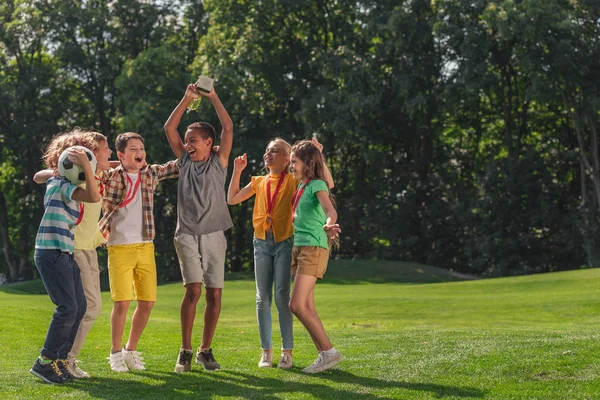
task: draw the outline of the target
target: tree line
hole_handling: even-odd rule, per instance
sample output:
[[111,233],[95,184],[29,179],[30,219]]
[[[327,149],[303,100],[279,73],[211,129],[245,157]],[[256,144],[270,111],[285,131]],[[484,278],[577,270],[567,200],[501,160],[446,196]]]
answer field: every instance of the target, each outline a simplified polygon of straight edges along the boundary
[[[34,277],[33,254],[34,238],[43,210],[44,187],[31,181],[34,173],[43,167],[40,155],[53,135],[76,126],[100,131],[112,142],[119,132],[132,131],[143,134],[150,163],[162,163],[174,158],[161,128],[189,84],[199,74],[216,77],[216,88],[234,122],[234,156],[247,152],[250,162],[242,181],[262,172],[262,155],[269,139],[279,136],[291,142],[315,135],[324,145],[324,154],[336,181],[335,193],[342,231],[339,257],[414,261],[483,276],[501,276],[600,266],[600,158],[598,144],[600,89],[600,4],[594,0],[388,0],[375,1],[287,0],[121,1],[9,0],[0,3],[0,270],[14,280]],[[157,264],[161,280],[179,279],[179,269],[172,242],[176,221],[176,182],[163,182],[155,198]],[[235,226],[228,233],[228,270],[237,271],[252,269],[251,202],[230,208]],[[215,116],[206,102],[197,111],[187,114],[182,124],[204,119],[219,127]]]

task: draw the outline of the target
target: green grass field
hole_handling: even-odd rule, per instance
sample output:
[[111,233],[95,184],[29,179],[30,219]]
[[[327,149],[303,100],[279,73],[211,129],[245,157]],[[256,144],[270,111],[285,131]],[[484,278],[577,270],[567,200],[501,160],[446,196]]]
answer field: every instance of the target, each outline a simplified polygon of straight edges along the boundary
[[[254,281],[240,279],[227,281],[224,293],[223,308],[213,347],[216,357],[224,369],[207,373],[194,365],[194,372],[178,375],[173,372],[179,345],[179,303],[184,290],[180,283],[159,286],[159,298],[140,344],[149,370],[139,373],[112,373],[106,359],[110,348],[109,319],[111,304],[108,293],[103,293],[103,311],[88,339],[80,357],[83,368],[93,375],[92,379],[58,387],[45,384],[28,372],[42,345],[53,307],[46,295],[29,293],[39,291],[39,283],[24,283],[3,287],[0,296],[0,398],[69,398],[130,399],[197,398],[226,399],[460,399],[479,398],[504,399],[600,399],[600,338],[599,329],[600,270],[585,270],[499,279],[460,281],[448,272],[417,264],[356,261],[332,262],[325,281],[316,288],[317,307],[333,343],[347,358],[336,370],[313,376],[304,375],[300,370],[314,361],[316,353],[308,335],[296,320],[295,329],[294,368],[290,371],[256,368],[260,352],[255,317]],[[197,344],[200,339],[202,320],[199,312],[194,339]],[[278,331],[274,329],[275,346],[279,340]]]

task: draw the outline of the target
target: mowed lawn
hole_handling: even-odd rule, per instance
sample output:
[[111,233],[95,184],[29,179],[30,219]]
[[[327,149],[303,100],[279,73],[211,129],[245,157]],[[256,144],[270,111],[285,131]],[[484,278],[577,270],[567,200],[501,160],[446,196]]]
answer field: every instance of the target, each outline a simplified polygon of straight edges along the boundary
[[[179,349],[179,304],[184,290],[180,283],[159,286],[159,297],[139,348],[148,364],[146,372],[112,373],[107,362],[110,344],[109,319],[111,304],[108,293],[103,293],[103,311],[88,339],[80,357],[82,365],[94,378],[57,387],[45,384],[28,372],[42,345],[53,307],[47,296],[19,292],[32,285],[13,285],[0,291],[0,398],[7,398],[194,399],[440,399],[496,398],[502,399],[600,399],[600,270],[586,270],[487,280],[460,281],[445,271],[415,264],[356,261],[337,261],[332,264],[325,281],[316,286],[317,309],[334,344],[347,358],[336,370],[317,375],[305,375],[300,370],[314,361],[316,353],[308,335],[296,320],[295,327],[294,369],[288,371],[256,368],[260,352],[255,316],[254,282],[250,280],[231,280],[226,282],[222,312],[213,346],[215,356],[222,366],[221,372],[207,372],[195,365],[192,373],[174,374],[173,369]],[[199,344],[202,324],[200,306],[193,341]],[[275,348],[280,344],[277,326],[274,331]]]

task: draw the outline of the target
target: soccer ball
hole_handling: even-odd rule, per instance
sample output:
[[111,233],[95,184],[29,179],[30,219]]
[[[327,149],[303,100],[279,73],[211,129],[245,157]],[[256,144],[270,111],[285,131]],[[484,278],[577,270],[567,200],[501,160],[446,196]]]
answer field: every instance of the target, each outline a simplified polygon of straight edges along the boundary
[[68,150],[72,148],[76,148],[84,150],[87,155],[93,172],[96,171],[97,162],[95,156],[92,151],[85,147],[81,146],[72,146],[72,147],[65,149],[61,154],[58,161],[58,169],[59,175],[72,183],[76,185],[85,181],[85,175],[83,167],[72,162],[68,157]]

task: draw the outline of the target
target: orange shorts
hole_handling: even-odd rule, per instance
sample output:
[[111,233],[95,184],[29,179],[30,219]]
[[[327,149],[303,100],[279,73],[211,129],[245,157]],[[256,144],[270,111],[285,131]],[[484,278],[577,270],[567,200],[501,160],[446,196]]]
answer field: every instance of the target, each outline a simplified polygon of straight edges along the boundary
[[291,272],[292,276],[299,275],[305,275],[314,276],[321,280],[326,272],[329,256],[329,250],[321,247],[313,246],[293,246],[292,253]]

